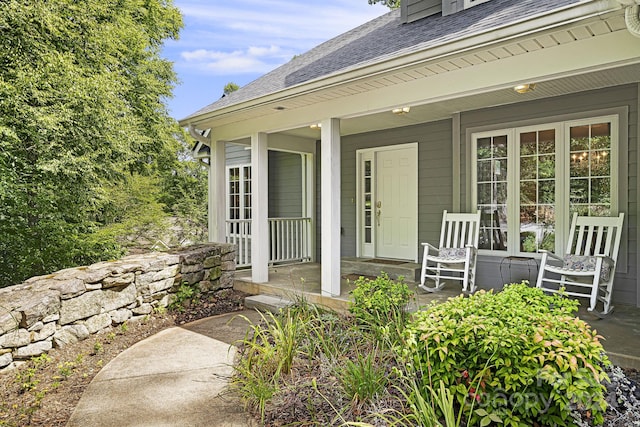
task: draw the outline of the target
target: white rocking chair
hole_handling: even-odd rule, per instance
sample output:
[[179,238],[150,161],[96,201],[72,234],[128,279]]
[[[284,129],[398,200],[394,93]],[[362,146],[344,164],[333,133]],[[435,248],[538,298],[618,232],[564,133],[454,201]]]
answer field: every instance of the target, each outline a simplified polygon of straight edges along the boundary
[[[573,217],[565,255],[562,257],[550,252],[542,250],[542,257],[536,286],[548,292],[557,292],[564,287],[564,294],[591,300],[587,310],[602,318],[612,312],[611,298],[624,217],[623,212],[617,217],[589,217],[579,216],[575,213]],[[599,300],[603,303],[603,311],[595,310]]]
[[[479,237],[480,211],[472,214],[466,213],[448,213],[445,209],[443,216],[439,247],[434,246],[428,243],[422,243],[424,248],[420,288],[429,292],[440,291],[444,285],[443,280],[458,280],[462,282],[462,291],[472,293],[476,291],[477,287],[475,282],[476,260]],[[435,280],[435,285],[431,287],[427,286],[427,279]]]

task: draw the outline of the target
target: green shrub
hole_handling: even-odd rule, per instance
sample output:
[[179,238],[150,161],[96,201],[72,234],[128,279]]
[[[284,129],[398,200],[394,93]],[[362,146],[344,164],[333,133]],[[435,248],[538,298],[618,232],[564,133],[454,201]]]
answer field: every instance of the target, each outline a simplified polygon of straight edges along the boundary
[[191,285],[185,281],[179,287],[176,293],[174,294],[175,298],[173,302],[169,306],[170,309],[180,312],[183,312],[185,309],[184,305],[187,301],[192,302],[197,302],[200,296],[199,284]]
[[408,318],[407,305],[414,297],[414,293],[409,289],[402,276],[395,281],[391,280],[386,273],[382,274],[374,279],[360,277],[355,283],[355,288],[351,293],[353,301],[350,305],[350,312],[363,324],[372,328],[380,338],[393,338],[401,333]]
[[246,320],[250,326],[244,339],[239,341],[240,357],[234,366],[235,374],[231,381],[247,406],[258,411],[263,421],[267,403],[279,389],[280,377],[289,374],[294,358],[298,352],[298,343],[303,321],[300,309],[290,307],[275,315],[269,312],[265,314],[261,313],[261,322],[255,324],[244,316],[239,316]]
[[520,426],[543,425],[572,425],[571,408],[576,407],[591,415],[594,424],[601,424],[606,406],[601,381],[608,379],[602,368],[609,363],[596,334],[584,321],[574,317],[579,302],[558,295],[548,296],[538,289],[529,287],[525,283],[508,285],[502,292],[495,294],[481,291],[470,297],[457,297],[416,314],[406,330],[406,344],[402,351],[407,364],[416,364],[416,371],[425,372],[421,380],[423,393],[429,393],[429,387],[443,383],[455,398],[457,403],[471,420],[470,425],[488,425],[492,420],[501,419],[504,425]]
[[364,355],[357,352],[355,360],[346,359],[344,366],[338,370],[340,381],[347,397],[355,404],[372,401],[378,395],[384,392],[389,382],[384,361],[378,357],[378,353],[375,349]]

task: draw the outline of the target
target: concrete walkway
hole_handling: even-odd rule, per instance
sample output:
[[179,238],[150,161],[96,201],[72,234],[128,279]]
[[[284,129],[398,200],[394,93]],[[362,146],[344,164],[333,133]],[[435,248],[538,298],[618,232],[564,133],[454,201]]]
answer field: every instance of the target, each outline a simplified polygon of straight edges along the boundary
[[260,316],[256,311],[246,310],[238,313],[232,313],[200,320],[181,327],[172,327],[139,342],[116,357],[101,370],[85,391],[68,423],[67,427],[122,427],[205,426],[242,427],[255,425],[246,414],[238,399],[229,395],[226,389],[232,370],[231,366],[236,350],[232,344],[245,336],[249,323],[236,315],[241,314],[255,322],[259,321]]

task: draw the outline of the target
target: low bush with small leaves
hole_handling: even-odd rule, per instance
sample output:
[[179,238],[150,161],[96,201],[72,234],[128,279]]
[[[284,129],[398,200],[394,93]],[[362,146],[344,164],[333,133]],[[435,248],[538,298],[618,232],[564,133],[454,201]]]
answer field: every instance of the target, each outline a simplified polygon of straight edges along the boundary
[[507,285],[503,291],[496,294],[481,291],[467,298],[460,296],[417,313],[406,328],[406,345],[401,349],[407,364],[415,364],[414,369],[424,373],[421,379],[423,393],[428,393],[429,387],[442,383],[454,395],[456,403],[469,419],[471,425],[483,426],[496,423],[507,426],[554,425],[570,426],[575,425],[571,410],[578,409],[589,417],[589,422],[595,425],[602,424],[606,405],[602,381],[608,380],[604,369],[609,363],[596,333],[583,321],[575,317],[578,302],[559,295],[547,296],[541,290],[522,284]]
[[407,306],[415,297],[414,293],[409,289],[402,276],[395,280],[390,279],[386,272],[373,279],[361,277],[355,282],[355,288],[351,293],[353,300],[348,310],[364,325],[369,327],[381,338],[385,340],[389,338],[393,341],[401,333],[408,318]]

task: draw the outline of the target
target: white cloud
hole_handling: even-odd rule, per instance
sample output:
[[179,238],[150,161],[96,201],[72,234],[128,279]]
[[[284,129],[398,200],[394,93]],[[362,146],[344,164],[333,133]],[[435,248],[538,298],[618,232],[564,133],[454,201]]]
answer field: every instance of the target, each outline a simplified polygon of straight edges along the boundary
[[[365,0],[285,0],[237,0],[229,2],[198,0],[176,0],[175,5],[179,7],[185,19],[185,25],[189,30],[189,35],[185,30],[179,44],[190,48],[201,47],[208,43],[208,49],[220,49],[222,45],[232,49],[239,48],[243,49],[259,40],[267,44],[272,44],[295,50],[294,54],[300,54],[316,45],[384,13],[387,9],[378,5],[372,6]],[[199,31],[197,38],[192,31],[197,27]]]
[[176,117],[181,118],[219,97],[225,84],[231,81],[243,85],[323,42],[376,17],[388,11],[383,6],[369,6],[366,0],[174,0],[173,4],[181,10],[185,26],[180,35],[180,39],[167,41],[163,50],[164,57],[174,62],[176,71],[181,82],[175,91],[176,97],[170,101],[170,108]]
[[250,46],[245,50],[221,51],[202,49],[198,49],[191,51],[185,51],[181,53],[181,58],[191,67],[198,70],[206,72],[211,72],[218,75],[226,75],[252,73],[264,73],[285,62],[292,54],[283,52],[279,46],[271,45],[267,47],[255,46]]

